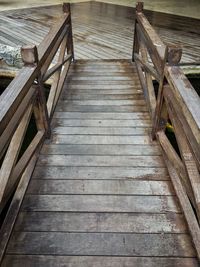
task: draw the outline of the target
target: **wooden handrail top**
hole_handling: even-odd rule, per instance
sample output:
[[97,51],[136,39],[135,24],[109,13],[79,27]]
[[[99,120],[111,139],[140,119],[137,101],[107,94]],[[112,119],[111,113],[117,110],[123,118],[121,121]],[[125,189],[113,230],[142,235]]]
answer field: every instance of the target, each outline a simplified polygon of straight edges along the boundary
[[[68,24],[70,17],[70,12],[65,13],[58,23],[51,28],[48,34],[41,43],[38,47],[37,52],[38,50],[38,60],[37,65],[30,66],[26,66],[21,69],[16,77],[9,85],[0,97],[0,108],[1,106],[0,115],[0,133],[1,135],[6,126],[8,121],[11,119],[22,99],[23,99],[30,87],[34,82],[41,70],[46,61],[51,53],[54,46],[58,46],[67,32],[69,28]],[[57,50],[55,48],[55,53]]]

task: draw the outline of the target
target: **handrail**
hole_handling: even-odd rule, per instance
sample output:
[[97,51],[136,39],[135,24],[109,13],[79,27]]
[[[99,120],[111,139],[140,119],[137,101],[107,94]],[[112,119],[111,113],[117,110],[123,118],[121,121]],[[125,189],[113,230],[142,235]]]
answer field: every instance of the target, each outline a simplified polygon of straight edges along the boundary
[[[136,6],[136,13],[135,30],[132,60],[135,62],[143,91],[152,119],[152,138],[158,140],[162,148],[163,156],[173,184],[181,205],[193,239],[193,242],[196,248],[198,258],[200,259],[200,165],[200,114],[199,110],[200,104],[200,98],[178,65],[181,59],[182,51],[178,46],[168,46],[163,43],[143,13],[143,3],[139,2]],[[179,151],[175,150],[166,133],[166,128],[169,123],[172,125],[177,143]],[[156,96],[153,81],[156,80],[159,84],[158,94]]]
[[[29,168],[29,164],[31,160],[38,152],[45,138],[50,135],[50,122],[67,74],[72,60],[74,60],[74,54],[72,32],[71,16],[70,5],[64,2],[63,7],[63,15],[60,20],[56,23],[38,47],[31,45],[22,47],[21,53],[24,66],[15,78],[5,90],[0,97],[0,158],[2,162],[0,173],[0,213],[15,189],[25,171]],[[31,118],[35,120],[37,131],[34,137],[25,152],[19,156],[26,132]],[[52,82],[47,102],[45,97],[44,84],[51,76]]]

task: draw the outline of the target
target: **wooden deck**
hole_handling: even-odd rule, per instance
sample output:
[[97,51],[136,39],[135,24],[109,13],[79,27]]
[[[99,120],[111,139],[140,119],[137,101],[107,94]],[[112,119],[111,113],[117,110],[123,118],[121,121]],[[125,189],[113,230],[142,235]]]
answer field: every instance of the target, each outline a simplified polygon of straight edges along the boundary
[[[134,8],[96,2],[87,2],[85,3],[77,3],[72,5],[72,13],[73,29],[75,44],[75,53],[77,59],[129,59],[132,52],[132,45],[134,28],[135,10]],[[61,8],[59,4],[58,6],[54,6],[35,8],[6,11],[0,13],[0,44],[9,45],[13,47],[20,46],[26,44],[39,44],[42,40],[49,30],[50,24],[54,23],[60,15]],[[183,46],[183,52],[182,63],[193,63],[200,64],[200,34],[198,26],[200,20],[191,18],[150,11],[144,11],[156,30],[165,42]]]
[[196,253],[193,247],[186,223],[165,166],[158,143],[150,139],[151,123],[135,67],[130,61],[122,61],[102,60],[100,61],[79,61],[72,65],[71,70],[66,82],[52,121],[52,138],[44,144],[32,178],[29,185],[11,237],[7,248],[2,267],[41,266],[54,267],[58,266],[89,267],[95,266],[112,267],[131,266],[144,267],[166,267],[170,266],[197,267]]

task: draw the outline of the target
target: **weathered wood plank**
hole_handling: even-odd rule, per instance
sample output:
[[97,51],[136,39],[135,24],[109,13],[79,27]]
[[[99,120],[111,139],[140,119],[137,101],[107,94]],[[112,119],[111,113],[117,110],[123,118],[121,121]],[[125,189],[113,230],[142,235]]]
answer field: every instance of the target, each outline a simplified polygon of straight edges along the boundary
[[44,144],[41,153],[42,154],[47,155],[45,154],[60,155],[152,155],[156,156],[161,155],[161,151],[159,147],[155,145],[102,145],[60,145],[46,144],[45,146]]
[[125,144],[123,145],[131,144],[129,145],[138,144],[143,145],[148,144],[152,144],[150,137],[146,135],[142,136],[113,136],[107,135],[109,136],[101,135],[54,135],[52,138],[52,144]]
[[118,127],[68,127],[56,126],[56,122],[55,120],[53,124],[54,128],[53,127],[52,132],[58,135],[94,135],[99,136],[97,135],[114,136],[133,136],[134,139],[134,136],[145,136],[149,135],[150,136],[151,129],[150,128],[138,127],[128,127],[124,128]]
[[24,212],[24,211],[19,214],[15,229],[17,231],[25,231],[29,232],[32,231],[37,232],[46,231],[50,232],[54,231],[59,232],[113,232],[146,233],[187,233],[187,226],[185,222],[182,214],[172,213],[161,214],[157,214],[139,213],[141,214],[133,213],[86,213],[46,212]]
[[73,75],[68,78],[72,83],[78,81],[84,82],[84,81],[88,83],[92,83],[94,81],[101,84],[105,82],[111,82],[118,81],[116,82],[121,83],[121,81],[129,81],[133,82],[133,78],[131,74],[129,75],[126,73],[125,75],[117,76],[119,75],[114,75],[110,74],[109,76],[107,75],[103,76],[95,76],[95,74],[91,76],[81,75]]
[[15,232],[12,236],[7,250],[9,255],[10,253],[21,254],[36,254],[59,255],[90,255],[137,256],[178,256],[191,257],[195,256],[191,241],[188,235],[182,234],[164,234],[166,235],[158,234],[126,234],[104,233],[65,233],[53,232],[49,233],[27,232]]
[[98,88],[96,89],[92,87],[93,88],[81,89],[74,88],[72,89],[70,88],[70,84],[66,86],[68,87],[67,92],[64,91],[62,94],[63,99],[66,96],[71,94],[71,95],[75,94],[80,95],[88,94],[99,95],[99,96],[104,95],[113,95],[117,94],[118,95],[131,94],[134,96],[141,95],[142,97],[142,90],[133,88],[129,88],[119,89],[116,87],[109,89],[98,89]]
[[[89,106],[116,106],[127,105],[144,106],[145,104],[145,103],[144,99],[140,100],[70,100],[70,104],[84,106],[84,105]],[[65,100],[61,102],[60,103],[61,108],[64,104],[65,107],[69,102],[69,100]]]
[[106,95],[101,94],[97,94],[97,95],[90,92],[90,94],[83,93],[81,94],[76,94],[78,93],[68,91],[68,93],[64,95],[63,99],[66,98],[72,100],[141,100],[143,99],[143,95],[141,94],[132,94],[134,93],[126,94],[104,94]]
[[194,258],[189,258],[163,257],[159,258],[153,257],[120,257],[86,256],[52,256],[44,255],[40,256],[36,255],[6,255],[2,267],[12,266],[15,267],[27,266],[32,267],[38,266],[49,267],[58,267],[66,265],[72,267],[94,267],[92,266],[100,267],[104,266],[105,267],[120,267],[122,266],[127,267],[131,267],[135,266],[140,267],[172,267],[170,266],[179,267],[198,267],[198,261]]
[[66,86],[69,90],[100,90],[115,90],[117,94],[118,90],[121,90],[130,89],[134,92],[140,92],[141,94],[141,86],[139,83],[139,82],[136,84],[123,84],[119,83],[113,84],[115,85],[108,83],[104,84],[104,85],[96,83],[97,84],[85,84],[81,83],[79,84],[75,84],[67,83]]
[[170,182],[164,181],[139,181],[133,180],[135,181],[125,180],[74,180],[42,180],[36,179],[31,181],[28,189],[27,194],[51,195],[79,194],[88,195],[92,194],[93,195],[138,195],[174,195],[173,187]]
[[26,195],[22,207],[22,211],[51,211],[86,212],[141,212],[156,213],[175,212],[180,213],[180,208],[176,197],[170,196],[120,196],[98,195]]
[[145,112],[137,113],[105,113],[89,112],[85,113],[77,112],[55,112],[54,114],[54,118],[72,119],[91,120],[89,119],[96,120],[138,120],[138,119],[145,120],[150,119],[149,114],[150,113],[143,113]]
[[57,166],[41,166],[37,165],[33,174],[33,178],[46,179],[100,179],[125,179],[125,180],[129,179],[134,180],[134,179],[143,180],[169,180],[168,172],[165,167],[153,167],[149,166],[145,168],[146,167],[140,167],[134,168],[134,166],[130,167],[111,167],[113,168],[107,167],[90,167],[92,166],[81,167],[75,166],[77,167]]
[[151,126],[151,122],[149,119],[145,119],[125,120],[110,120],[102,119],[104,120],[99,119],[93,120],[95,119],[70,119],[56,118],[56,124],[59,126],[65,127],[67,126],[72,127],[76,126],[74,127],[149,127]]
[[81,155],[41,155],[39,158],[38,165],[63,166],[100,166],[106,166],[113,167],[111,166],[136,167],[162,167],[165,165],[161,156],[114,156],[116,157],[110,156],[99,156],[93,155],[95,156]]
[[59,111],[63,111],[68,112],[66,111],[77,112],[118,112],[147,112],[147,107],[144,105],[139,106],[137,105],[133,105],[133,103],[130,105],[117,105],[119,106],[112,104],[114,105],[89,105],[91,106],[85,105],[81,105],[73,104],[69,102],[69,103],[61,105],[58,105],[56,110]]

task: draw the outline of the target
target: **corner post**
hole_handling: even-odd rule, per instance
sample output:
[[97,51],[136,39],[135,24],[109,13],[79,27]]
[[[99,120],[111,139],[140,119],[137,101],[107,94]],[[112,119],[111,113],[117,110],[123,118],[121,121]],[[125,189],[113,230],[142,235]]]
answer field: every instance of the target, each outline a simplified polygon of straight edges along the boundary
[[[36,94],[36,100],[34,104],[34,108],[33,109],[37,127],[38,130],[44,130],[47,138],[50,137],[50,125],[48,113],[47,109],[45,96],[45,92],[42,81],[40,72],[38,69],[38,72],[36,80],[32,86],[33,87],[35,88]],[[21,53],[22,59],[24,63],[24,67],[37,67],[39,60],[37,46],[35,45],[27,45],[21,47]]]
[[139,46],[137,34],[137,13],[142,13],[143,11],[144,3],[142,2],[138,2],[137,1],[136,6],[135,10],[136,8],[135,15],[136,16],[135,19],[134,34],[133,46],[132,57],[132,62],[134,62],[135,61],[134,56],[135,53],[139,53]]
[[182,55],[182,48],[180,46],[172,45],[168,45],[167,57],[167,61],[169,66],[177,66],[179,63],[181,59]]
[[24,64],[24,66],[32,67],[37,66],[39,60],[38,59],[38,54],[37,47],[34,45],[26,45],[21,47],[21,54],[22,60]]
[[69,13],[69,23],[70,27],[69,25],[70,29],[69,36],[68,38],[69,42],[67,42],[67,50],[68,54],[70,51],[72,55],[72,59],[73,63],[75,61],[74,52],[73,34],[72,27],[71,11],[71,7],[70,3],[63,3],[63,13],[65,14]]

